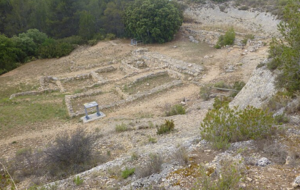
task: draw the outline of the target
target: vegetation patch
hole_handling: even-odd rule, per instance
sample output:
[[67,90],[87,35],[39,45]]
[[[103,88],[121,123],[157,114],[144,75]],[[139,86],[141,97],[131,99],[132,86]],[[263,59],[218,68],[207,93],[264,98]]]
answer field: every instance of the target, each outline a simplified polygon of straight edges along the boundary
[[159,135],[167,133],[169,133],[174,130],[175,126],[174,121],[172,120],[165,120],[165,123],[159,126],[155,126],[157,127],[157,134]]
[[180,115],[184,115],[185,113],[185,109],[182,105],[178,104],[173,106],[172,106],[169,111],[166,112],[166,116]]
[[31,123],[35,123],[52,120],[65,120],[69,119],[66,108],[64,104],[63,96],[59,94],[43,94],[45,95],[33,96],[25,96],[16,98],[12,100],[7,99],[7,98],[0,100],[0,107],[1,105],[0,114],[0,124],[1,122],[0,130],[2,130],[16,127],[26,125]]
[[129,127],[124,123],[122,123],[115,126],[115,131],[118,132],[122,132],[130,130],[129,129]]
[[135,0],[126,10],[124,19],[125,29],[130,37],[136,38],[144,43],[162,43],[166,42],[171,41],[181,25],[183,20],[182,10],[179,9],[179,5],[175,2],[166,0],[146,0],[148,1]]
[[200,89],[200,97],[204,100],[206,101],[209,100],[211,94],[211,90],[212,90],[210,86],[208,85],[204,85],[206,86],[202,86]]
[[219,49],[227,45],[233,45],[235,40],[235,32],[233,27],[229,29],[225,34],[226,35],[221,35],[218,40],[217,44],[215,46],[216,49]]
[[135,168],[130,168],[132,169],[126,168],[127,169],[123,170],[121,175],[123,179],[125,179],[134,174],[135,170]]
[[273,60],[267,65],[271,69],[279,69],[281,72],[277,78],[276,82],[277,86],[285,89],[292,94],[299,90],[300,90],[300,79],[298,71],[300,67],[299,64],[300,54],[299,56],[300,45],[299,47],[300,37],[299,39],[300,34],[299,29],[300,25],[299,21],[300,17],[299,12],[300,4],[300,0],[290,0],[287,4],[283,13],[283,21],[278,25],[278,29],[285,40],[279,40],[273,39],[270,49],[270,56]]
[[265,138],[275,133],[275,128],[273,127],[274,121],[272,114],[266,111],[249,106],[243,110],[239,110],[236,106],[231,110],[227,104],[223,108],[218,110],[214,109],[209,111],[201,124],[201,134],[202,138],[208,141],[212,142],[213,147],[217,149],[227,149],[230,145],[231,142],[243,141],[251,139],[260,139]]

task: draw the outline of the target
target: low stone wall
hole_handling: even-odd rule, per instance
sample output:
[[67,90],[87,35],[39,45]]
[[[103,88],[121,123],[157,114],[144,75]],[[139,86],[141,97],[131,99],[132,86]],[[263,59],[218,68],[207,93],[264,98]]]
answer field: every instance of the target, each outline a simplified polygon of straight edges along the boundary
[[91,78],[92,77],[91,73],[84,73],[86,74],[77,75],[73,77],[61,78],[62,79],[58,79],[63,82],[67,82],[75,80],[79,80]]
[[97,95],[103,93],[103,91],[98,89],[99,90],[94,90],[89,92],[81,93],[73,95],[66,95],[65,98],[65,102],[68,112],[68,113],[70,117],[74,117],[78,115],[79,115],[79,113],[75,113],[73,109],[72,103],[71,101],[78,98],[84,98],[84,97]]
[[[175,81],[170,82],[154,88],[146,92],[143,92],[139,93],[129,96],[125,99],[105,105],[99,105],[99,109],[102,110],[110,108],[115,107],[128,103],[130,103],[139,99],[149,96],[153,94],[158,93],[163,91],[183,84],[183,82],[179,80],[175,80]],[[80,111],[75,113],[72,106],[72,100],[78,98],[82,98],[87,96],[91,96],[99,94],[103,93],[102,92],[101,90],[95,90],[95,91],[73,95],[69,95],[65,96],[65,101],[69,115],[70,117],[74,117],[85,114],[84,111]]]
[[24,96],[39,95],[39,94],[48,93],[59,91],[61,90],[58,88],[54,89],[46,89],[38,91],[29,91],[17,93],[11,95],[10,98],[11,99],[16,98],[14,97]]
[[106,63],[100,63],[90,64],[83,66],[75,66],[73,64],[70,68],[70,69],[72,72],[82,70],[86,70],[94,68],[101,67],[113,64],[115,63],[115,60],[111,61],[110,61]]
[[139,78],[138,78],[132,82],[133,84],[136,83],[149,79],[154,78],[161,76],[168,75],[168,72],[166,71],[158,71],[160,72],[152,73],[151,73],[147,75],[143,76]]
[[168,68],[172,70],[177,71],[181,73],[188,74],[194,76],[199,76],[202,72],[204,69],[204,67],[203,66],[192,63],[185,62],[181,60],[174,59],[170,57],[168,57],[158,53],[147,52],[144,54],[150,58],[150,59],[146,61],[148,66],[151,67],[163,67]]
[[94,71],[94,72],[99,73],[104,73],[111,72],[116,70],[118,69],[113,66],[110,66],[106,67],[100,68]]
[[59,79],[58,78],[50,76],[44,76],[46,77],[41,77],[40,80],[40,88],[41,90],[48,89],[46,86],[46,83],[55,82]]

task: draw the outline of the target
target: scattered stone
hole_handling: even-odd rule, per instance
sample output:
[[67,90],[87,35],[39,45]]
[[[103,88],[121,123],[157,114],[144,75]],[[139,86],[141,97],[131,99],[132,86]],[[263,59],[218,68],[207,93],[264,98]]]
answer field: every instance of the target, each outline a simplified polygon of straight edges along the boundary
[[250,182],[254,181],[253,180],[252,178],[247,177],[246,180]]
[[267,166],[267,165],[271,164],[271,161],[264,157],[262,157],[262,158],[258,160],[257,165],[263,167]]
[[292,185],[295,189],[296,187],[300,187],[300,176],[297,176],[293,183],[292,184]]

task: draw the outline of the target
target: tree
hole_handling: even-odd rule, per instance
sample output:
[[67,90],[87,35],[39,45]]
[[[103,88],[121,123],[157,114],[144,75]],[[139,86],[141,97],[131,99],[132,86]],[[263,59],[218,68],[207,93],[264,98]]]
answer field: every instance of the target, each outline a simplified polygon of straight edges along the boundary
[[77,2],[72,0],[51,0],[49,3],[50,11],[50,15],[47,21],[47,22],[49,26],[49,33],[54,37],[58,38],[62,38],[74,35],[78,33],[79,23],[79,17],[77,13],[78,8],[76,5]]
[[170,41],[174,38],[174,34],[178,31],[182,23],[183,16],[181,10],[178,9],[174,2],[166,0],[136,0],[133,4],[126,9],[124,19],[125,25],[125,29],[129,37],[133,37],[146,43],[156,43],[154,42],[162,43]]
[[300,90],[300,21],[300,11],[299,13],[300,5],[300,0],[290,0],[286,6],[284,11],[283,20],[278,26],[278,28],[284,40],[273,39],[270,49],[270,56],[274,59],[269,63],[268,67],[272,69],[277,69],[281,70],[281,74],[277,78],[277,85],[284,88],[291,93]]
[[0,35],[0,74],[1,74],[13,69],[17,66],[16,63],[18,59],[18,54],[22,53],[20,49],[16,48],[14,42],[9,38],[8,38],[4,35]]
[[91,39],[95,33],[95,19],[90,13],[86,11],[82,11],[80,16],[79,29],[79,35],[83,37],[85,39]]

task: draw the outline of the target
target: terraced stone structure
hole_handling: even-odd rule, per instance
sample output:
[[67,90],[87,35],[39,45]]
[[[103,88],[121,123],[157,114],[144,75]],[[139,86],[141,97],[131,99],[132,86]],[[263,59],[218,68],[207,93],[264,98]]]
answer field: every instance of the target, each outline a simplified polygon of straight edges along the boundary
[[[72,61],[70,69],[71,73],[67,76],[46,76],[40,78],[40,86],[39,91],[24,92],[11,95],[11,98],[24,95],[35,95],[44,93],[59,92],[65,94],[65,103],[70,117],[76,117],[86,114],[82,104],[95,101],[99,104],[99,109],[103,110],[117,107],[122,105],[129,104],[139,99],[147,97],[167,90],[174,87],[190,82],[191,76],[196,80],[200,79],[204,67],[193,63],[189,63],[179,60],[154,52],[150,52],[145,48],[136,48],[130,53],[119,55],[125,58],[121,60],[115,59],[109,61],[104,57],[113,55],[113,53],[122,51],[114,46],[114,44],[102,48],[103,52],[98,58],[102,58],[103,62],[85,65]],[[105,50],[112,50],[111,54],[106,55]],[[81,74],[77,74],[79,70]],[[184,79],[189,78],[189,81]]]

